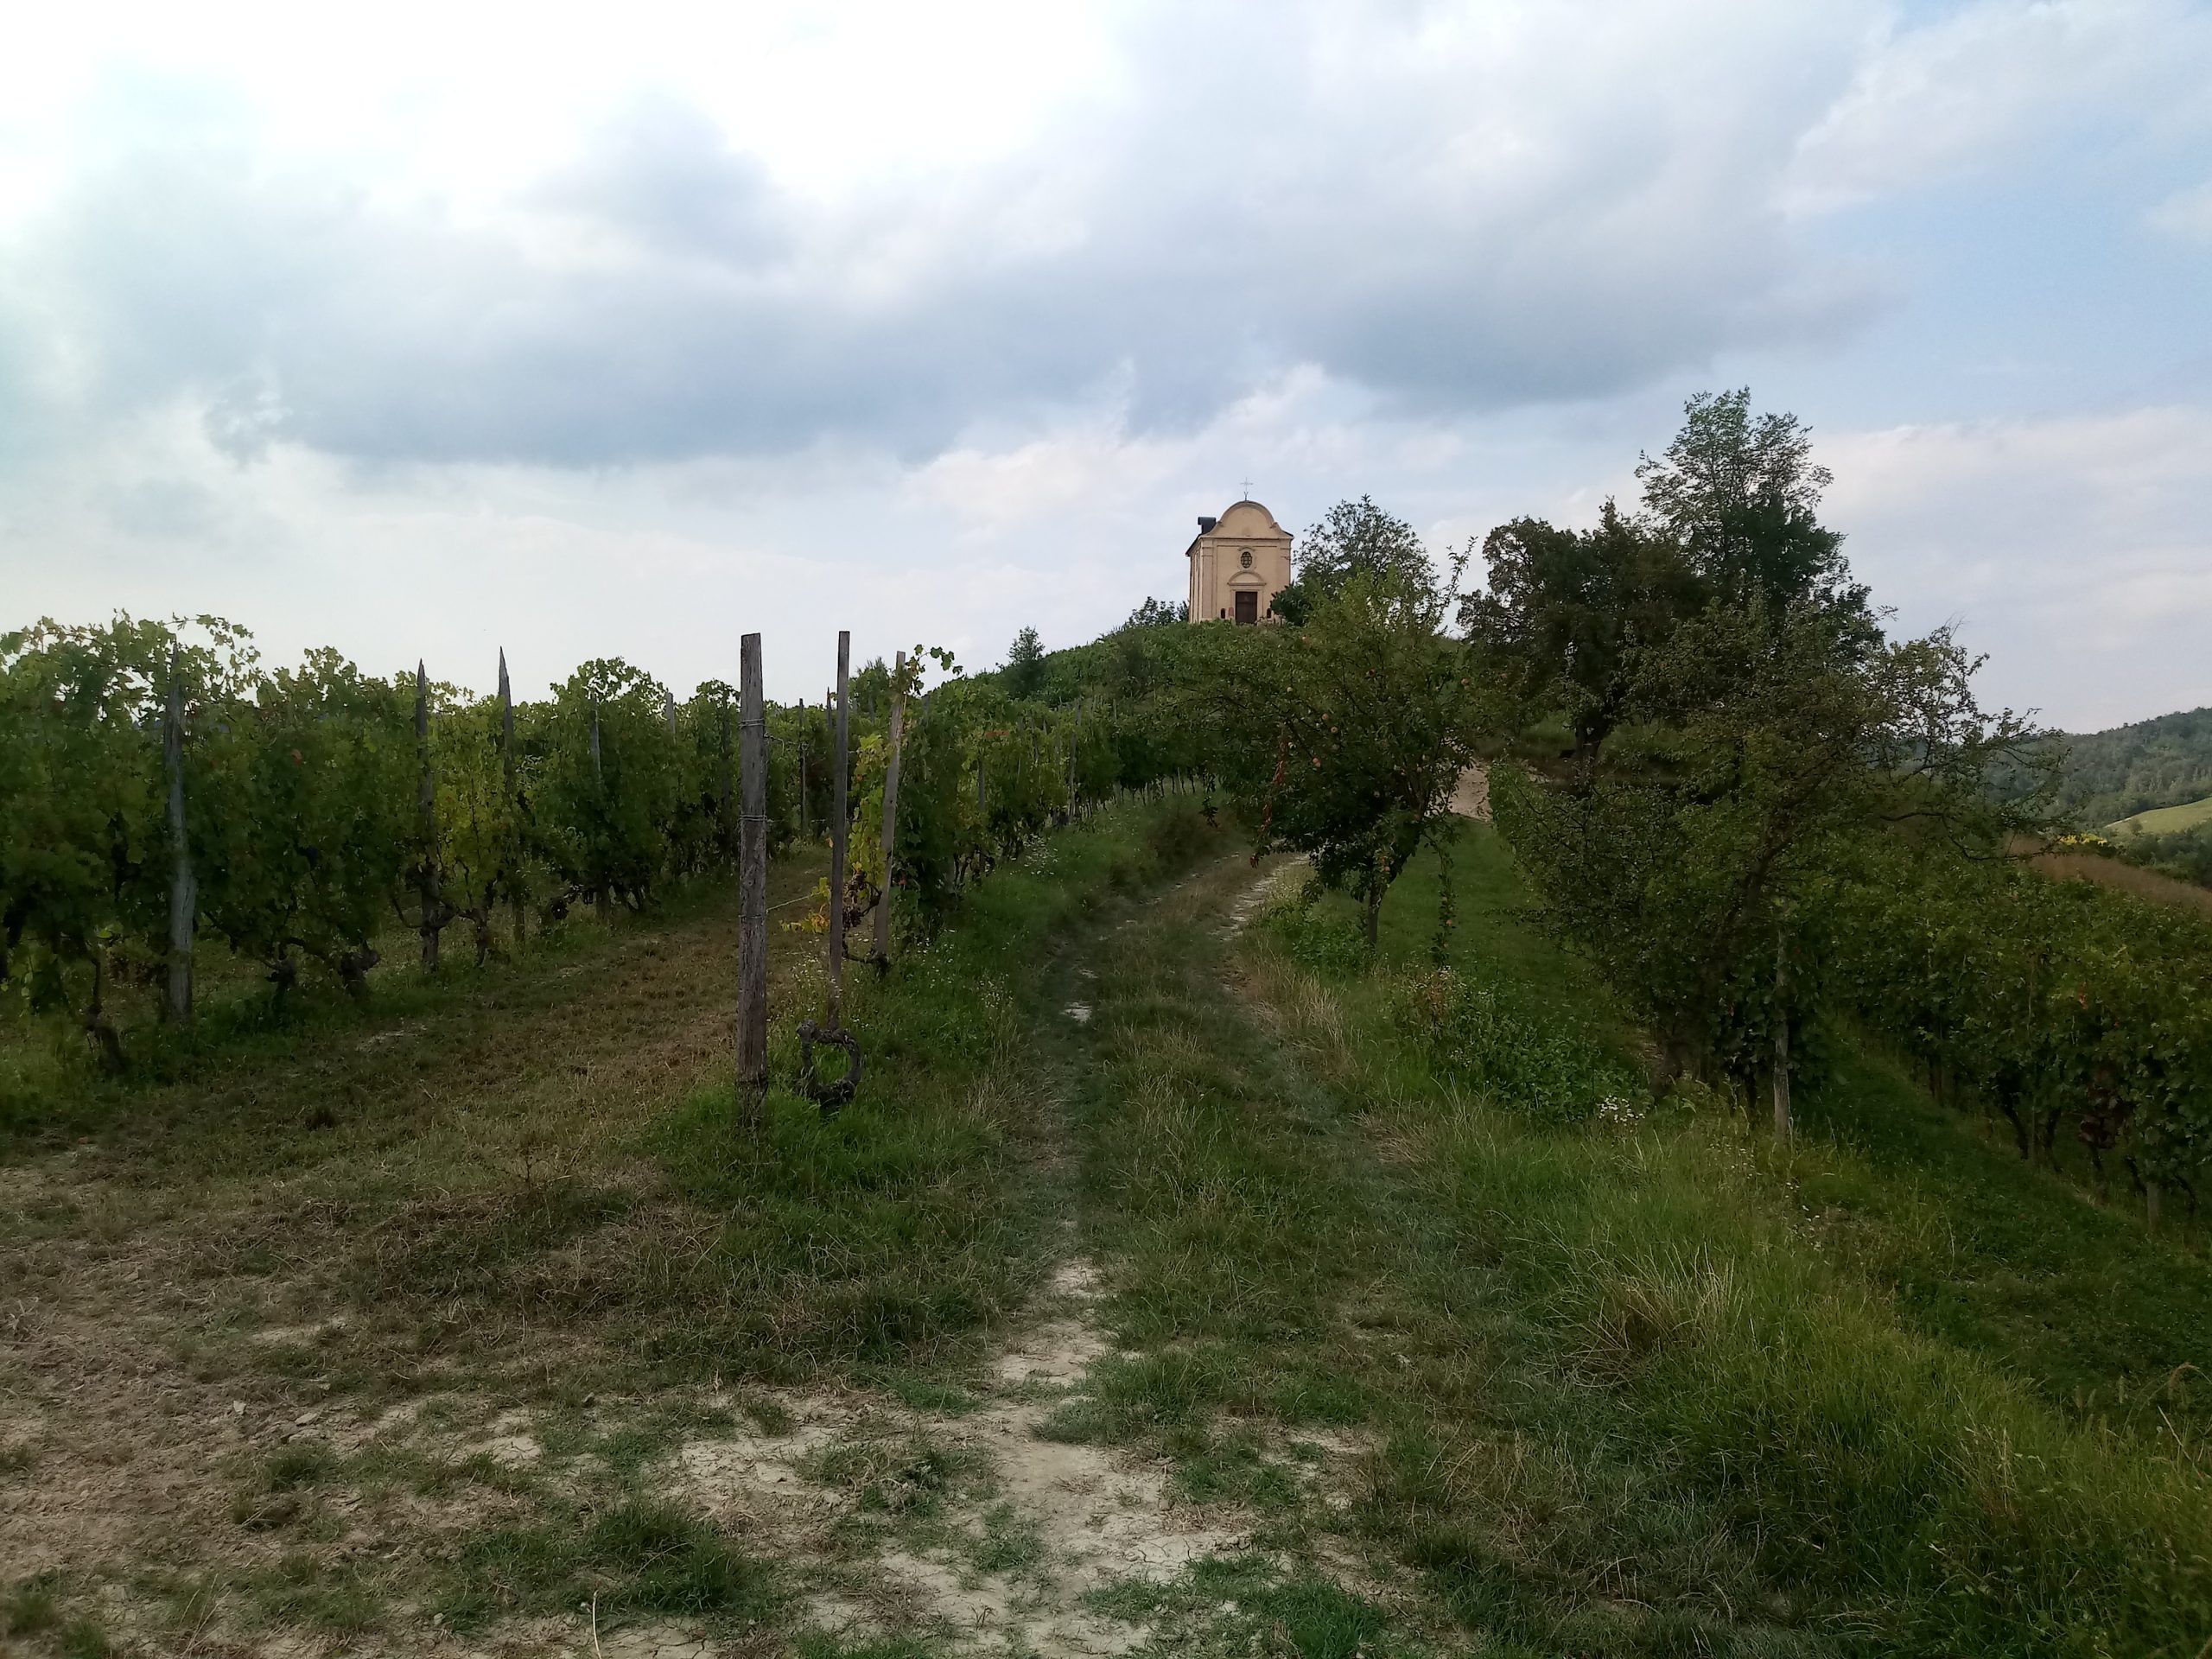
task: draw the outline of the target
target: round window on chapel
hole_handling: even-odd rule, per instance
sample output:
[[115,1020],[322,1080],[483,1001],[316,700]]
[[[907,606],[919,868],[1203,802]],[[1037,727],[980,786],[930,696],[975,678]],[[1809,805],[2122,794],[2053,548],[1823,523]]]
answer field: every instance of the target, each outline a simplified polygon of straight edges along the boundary
[[1240,560],[1242,568],[1249,569],[1253,566],[1254,557],[1252,551],[1248,549],[1241,552]]

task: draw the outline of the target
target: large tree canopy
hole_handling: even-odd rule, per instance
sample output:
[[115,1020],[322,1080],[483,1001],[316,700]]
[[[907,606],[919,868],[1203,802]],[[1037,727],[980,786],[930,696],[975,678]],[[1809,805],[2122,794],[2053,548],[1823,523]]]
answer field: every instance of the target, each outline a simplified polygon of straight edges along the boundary
[[1808,437],[1793,415],[1751,413],[1748,391],[1694,396],[1686,406],[1684,424],[1662,458],[1643,457],[1637,472],[1643,490],[1639,509],[1626,513],[1609,499],[1594,529],[1563,530],[1535,518],[1516,518],[1492,531],[1483,543],[1488,585],[1461,600],[1458,618],[1469,640],[1484,652],[1492,680],[1520,700],[1523,718],[1563,717],[1586,765],[1622,715],[1637,652],[1664,644],[1680,626],[1714,607],[1762,603],[1777,613],[1807,606],[1835,619],[1831,632],[1839,648],[1869,649],[1878,636],[1864,587],[1852,582],[1838,533],[1819,524],[1816,511],[1830,474],[1812,461]]
[[1435,571],[1427,550],[1412,525],[1381,509],[1366,495],[1356,500],[1341,500],[1301,537],[1294,554],[1295,576],[1274,599],[1272,610],[1294,625],[1304,624],[1319,604],[1338,593],[1356,575],[1380,578],[1401,590],[1435,588]]
[[1758,594],[1774,603],[1808,599],[1847,609],[1864,610],[1867,589],[1852,582],[1841,551],[1842,536],[1818,523],[1817,508],[1833,474],[1812,461],[1809,434],[1790,413],[1751,414],[1749,389],[1694,395],[1686,405],[1684,425],[1662,456],[1642,455],[1637,469],[1645,514],[1676,542],[1689,568],[1715,599],[1738,603]]

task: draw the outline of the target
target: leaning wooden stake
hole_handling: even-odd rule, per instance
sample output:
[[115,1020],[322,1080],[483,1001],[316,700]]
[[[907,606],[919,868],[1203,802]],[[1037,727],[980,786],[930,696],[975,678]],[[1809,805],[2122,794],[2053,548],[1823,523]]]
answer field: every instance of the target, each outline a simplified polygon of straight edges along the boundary
[[741,672],[739,884],[740,913],[738,944],[737,1097],[740,1123],[756,1135],[763,1126],[767,1082],[766,775],[760,635],[750,632],[742,637]]
[[169,677],[164,728],[164,754],[168,791],[168,818],[172,853],[167,977],[162,1017],[170,1022],[183,1023],[191,1020],[193,1005],[193,948],[196,916],[196,887],[187,834],[182,761],[183,709],[178,654],[174,645],[170,652]]
[[903,652],[898,654],[893,680],[888,737],[888,752],[882,802],[880,845],[884,869],[882,887],[874,914],[871,956],[880,975],[888,970],[893,865],[896,845],[896,806],[900,772],[906,663]]
[[442,885],[437,856],[434,779],[429,747],[429,722],[426,675],[423,662],[418,658],[415,709],[415,728],[418,754],[418,833],[421,861],[418,872],[419,930],[422,966],[426,972],[435,972],[438,965],[439,936],[442,923]]

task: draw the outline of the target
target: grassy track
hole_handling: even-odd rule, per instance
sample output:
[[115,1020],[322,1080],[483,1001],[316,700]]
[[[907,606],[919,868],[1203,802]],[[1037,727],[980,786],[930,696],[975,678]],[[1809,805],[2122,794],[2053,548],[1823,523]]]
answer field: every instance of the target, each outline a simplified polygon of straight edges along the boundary
[[[1374,1580],[1406,1567],[1458,1626],[1509,1652],[1881,1651],[2195,1653],[2212,1633],[2212,1517],[2190,1446],[2105,1431],[2093,1409],[2068,1411],[2048,1347],[1997,1321],[1964,1341],[1926,1302],[1882,1281],[1936,1270],[1942,1253],[2033,1303],[2037,1262],[2019,1236],[1993,1231],[1959,1246],[1922,1237],[1942,1171],[1920,1170],[1897,1192],[1850,1150],[1813,1144],[1780,1160],[1726,1120],[1605,1121],[1563,1128],[1446,1083],[1404,1023],[1389,976],[1337,974],[1350,918],[1326,906],[1281,941],[1224,942],[1219,907],[1161,911],[1099,958],[1096,1016],[1081,1030],[1090,1232],[1114,1260],[1113,1328],[1126,1351],[1062,1416],[1063,1432],[1141,1445],[1180,1459],[1186,1487],[1280,1506],[1276,1544],[1314,1560],[1353,1547]],[[1484,831],[1462,846],[1463,959],[1519,1001],[1531,1027],[1578,1033],[1594,1072],[1615,1063],[1630,1039],[1575,972],[1516,921],[1511,875]],[[2202,1270],[2191,1258],[2149,1244],[2118,1255],[2095,1330],[2124,1329],[2127,1349],[2172,1357],[2203,1339],[2187,1322]],[[1371,1448],[1348,1513],[1301,1504],[1280,1446],[1325,1433]],[[1433,869],[1395,895],[1392,944],[1402,959],[1426,948]],[[2055,1294],[2045,1312],[2076,1321],[2076,1353],[2096,1343],[2078,1294]],[[1835,1113],[1860,1077],[1846,1072],[1824,1106]],[[2046,1292],[2073,1273],[2044,1252]],[[1857,1221],[1827,1213],[1855,1191]]]
[[[0,1177],[0,1630],[39,1652],[771,1653],[838,1659],[1121,1650],[1183,1655],[2037,1653],[2199,1656],[2212,1630],[2201,1391],[2185,1370],[2212,1326],[2202,1262],[2012,1162],[1874,1062],[1849,1058],[1804,1104],[1808,1134],[1783,1154],[1726,1117],[1617,1099],[1582,1122],[1561,1103],[1611,1094],[1635,1069],[1638,1037],[1580,972],[1524,925],[1510,862],[1483,829],[1459,843],[1454,969],[1477,984],[1486,1073],[1424,1035],[1437,868],[1423,861],[1385,906],[1383,963],[1370,972],[1334,900],[1298,915],[1255,905],[1299,873],[1254,869],[1174,802],[1123,809],[993,874],[940,942],[851,1001],[871,1061],[864,1097],[832,1123],[779,1091],[764,1144],[734,1141],[724,1064],[728,918],[717,904],[411,1011],[386,1030],[324,1028],[60,1115],[84,1140],[21,1135]],[[779,935],[778,1006],[810,1001],[812,936]]]

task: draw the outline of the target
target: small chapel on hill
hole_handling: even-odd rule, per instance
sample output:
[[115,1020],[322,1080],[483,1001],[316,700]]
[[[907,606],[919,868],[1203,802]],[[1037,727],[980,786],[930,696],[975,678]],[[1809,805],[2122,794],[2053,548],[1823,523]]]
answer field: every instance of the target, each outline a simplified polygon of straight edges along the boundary
[[1194,623],[1217,620],[1254,625],[1268,618],[1274,596],[1291,581],[1293,536],[1278,524],[1268,508],[1249,499],[1235,502],[1218,517],[1198,517],[1198,532],[1187,550],[1189,620]]

